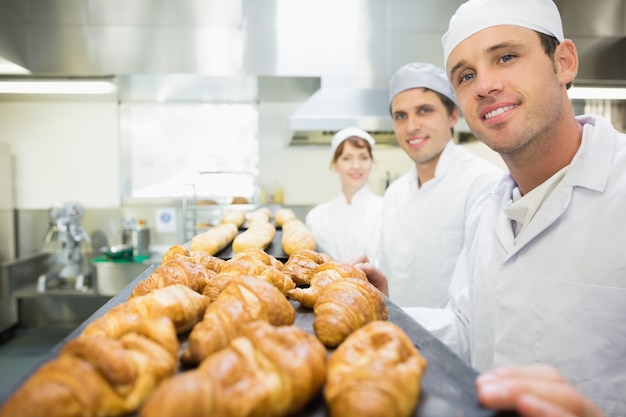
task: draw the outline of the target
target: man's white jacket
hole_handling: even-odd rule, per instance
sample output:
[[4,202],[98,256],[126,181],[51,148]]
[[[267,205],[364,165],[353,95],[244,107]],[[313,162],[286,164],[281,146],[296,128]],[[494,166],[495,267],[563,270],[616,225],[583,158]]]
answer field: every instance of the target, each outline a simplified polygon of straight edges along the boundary
[[509,176],[476,206],[466,232],[466,241],[450,287],[450,302],[445,309],[406,309],[410,314],[480,371],[497,366],[547,363],[554,366],[582,392],[594,400],[608,416],[626,416],[626,135],[616,131],[606,119],[582,115],[578,120],[584,127],[582,143],[563,178],[547,197],[531,221],[515,242],[510,219],[504,213],[504,208],[510,204],[512,192],[516,185]]

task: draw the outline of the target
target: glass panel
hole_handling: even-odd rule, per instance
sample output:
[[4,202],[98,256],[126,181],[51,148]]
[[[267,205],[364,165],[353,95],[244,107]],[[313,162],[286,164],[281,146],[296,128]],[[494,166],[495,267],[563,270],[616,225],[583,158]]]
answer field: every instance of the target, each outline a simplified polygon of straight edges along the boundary
[[[217,171],[244,172],[255,174],[244,178],[254,179],[257,173],[259,150],[257,134],[258,128],[258,110],[256,104],[223,104],[131,103],[120,105],[122,151],[123,195],[127,198],[175,198],[183,196],[186,182],[200,171]],[[235,176],[231,183],[220,185],[228,188],[233,195],[247,195],[252,185]]]

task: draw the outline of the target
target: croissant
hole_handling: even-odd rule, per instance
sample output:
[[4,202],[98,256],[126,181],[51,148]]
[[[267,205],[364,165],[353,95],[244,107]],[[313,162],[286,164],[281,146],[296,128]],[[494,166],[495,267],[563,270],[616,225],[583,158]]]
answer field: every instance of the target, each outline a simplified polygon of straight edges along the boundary
[[219,295],[229,283],[239,276],[227,275],[222,275],[218,274],[218,275],[208,282],[206,286],[203,288],[202,293],[211,303],[215,301]]
[[314,274],[315,268],[324,263],[333,261],[331,257],[323,253],[321,253],[308,249],[301,249],[290,255],[282,268],[282,272],[287,275],[289,275],[294,283],[299,286],[310,285],[311,278]]
[[231,259],[225,261],[216,277],[209,281],[202,291],[203,294],[214,300],[228,282],[234,278],[243,275],[251,275],[273,284],[278,289],[285,294],[290,290],[295,288],[295,284],[288,275],[284,274],[281,270],[283,266],[282,262],[258,248],[251,248],[234,255]]
[[304,307],[313,308],[318,298],[326,286],[335,281],[347,277],[354,277],[362,280],[367,281],[367,277],[364,272],[349,264],[330,261],[317,266],[313,272],[313,275],[310,281],[310,286],[306,288],[297,288],[287,291],[287,295],[292,299],[300,302]]
[[183,245],[176,244],[170,247],[163,256],[161,262],[162,265],[167,263],[171,260],[181,257],[194,263],[199,264],[212,271],[218,272],[224,260],[220,258],[213,256],[206,252],[202,251],[190,251]]
[[83,330],[83,334],[101,334],[111,337],[121,334],[134,323],[129,323],[129,313],[133,316],[144,318],[166,317],[172,320],[179,334],[188,331],[201,319],[210,300],[187,286],[179,284],[175,284],[154,290],[146,295],[134,297],[112,308],[103,315],[93,321]]
[[143,402],[162,380],[174,374],[178,365],[177,357],[179,344],[174,326],[169,318],[131,320],[132,324],[117,339],[99,335],[81,335],[67,343],[61,350],[58,356],[40,367],[5,403],[0,412],[1,417],[36,416],[46,417],[101,416],[120,416],[137,411]]
[[349,334],[372,321],[379,320],[388,320],[388,310],[382,293],[366,280],[355,278],[343,278],[328,285],[323,291],[314,306],[315,317],[313,323],[314,331],[323,344],[328,347],[335,347],[341,344]]
[[209,254],[209,253],[202,251],[191,251],[188,259],[192,262],[203,266],[210,271],[219,272],[225,260]]
[[229,273],[229,271],[238,269],[238,265],[247,262],[257,265],[261,265],[266,268],[273,268],[279,270],[284,266],[283,263],[271,255],[261,249],[255,248],[250,248],[236,254],[225,263],[220,270],[220,273]]
[[130,298],[147,294],[153,290],[159,288],[174,284],[182,284],[192,289],[197,292],[201,293],[209,280],[217,274],[216,272],[206,268],[204,265],[192,262],[191,257],[186,257],[180,255],[174,258],[170,258],[167,262],[160,265],[146,278],[138,283],[133,289]]
[[408,417],[413,413],[419,400],[421,381],[427,367],[427,361],[418,351],[404,331],[394,323],[386,321],[374,321],[351,334],[331,355],[328,362],[327,377],[324,395],[331,417],[348,416],[376,417],[380,416],[399,417]]
[[203,251],[211,255],[214,255],[228,246],[236,238],[238,231],[238,227],[231,223],[224,223],[215,226],[206,231],[192,237],[190,244],[190,251]]
[[249,225],[248,229],[235,237],[232,243],[232,248],[234,253],[239,253],[246,249],[252,248],[263,249],[267,248],[274,238],[276,231],[275,226],[268,222],[258,220]]
[[263,320],[275,325],[284,325],[293,324],[295,317],[295,310],[284,294],[271,284],[254,277],[242,275],[231,281],[218,296],[207,308],[201,321],[189,332],[188,345],[181,358],[183,362],[191,364],[197,363],[214,352],[227,346],[233,338],[239,335],[244,324],[257,320]]
[[284,251],[288,256],[296,252],[296,251],[304,249],[315,250],[317,246],[316,241],[312,233],[302,221],[298,219],[293,219],[286,222],[282,225],[283,235],[282,233],[281,243]]
[[154,391],[140,410],[140,417],[168,416],[273,417],[293,415],[299,411],[316,395],[321,391],[326,375],[326,349],[313,335],[293,325],[276,327],[261,321],[248,324],[244,329],[243,336],[234,339],[228,347],[208,357],[197,368],[167,379]]
[[177,258],[179,256],[188,257],[190,254],[189,250],[185,246],[178,244],[169,247],[167,251],[164,254],[161,260],[161,264],[167,263],[169,260]]

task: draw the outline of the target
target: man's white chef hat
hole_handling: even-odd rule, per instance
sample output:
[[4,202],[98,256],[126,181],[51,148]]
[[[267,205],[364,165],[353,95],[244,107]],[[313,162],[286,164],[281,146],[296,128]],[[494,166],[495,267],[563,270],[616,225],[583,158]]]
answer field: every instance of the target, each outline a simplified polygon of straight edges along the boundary
[[337,132],[334,136],[331,142],[331,149],[333,154],[341,143],[350,137],[355,136],[363,139],[367,141],[373,149],[375,142],[374,138],[368,133],[358,128],[354,127],[348,127]]
[[513,25],[526,28],[555,37],[559,42],[563,41],[564,37],[560,14],[553,0],[469,0],[460,6],[450,20],[448,31],[442,36],[442,43],[444,51],[444,64],[446,64],[450,54],[457,45],[470,36],[486,28],[502,25]]
[[389,84],[389,105],[391,106],[394,97],[403,91],[415,88],[426,88],[446,96],[456,104],[456,100],[450,84],[443,69],[432,64],[428,63],[410,63],[401,67],[392,77]]

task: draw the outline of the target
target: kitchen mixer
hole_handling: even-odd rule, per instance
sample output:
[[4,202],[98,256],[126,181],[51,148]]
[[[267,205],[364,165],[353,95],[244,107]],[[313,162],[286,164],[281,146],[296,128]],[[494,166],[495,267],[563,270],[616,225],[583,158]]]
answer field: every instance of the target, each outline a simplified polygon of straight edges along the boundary
[[82,241],[90,243],[90,237],[81,225],[80,220],[84,214],[84,208],[79,203],[65,203],[51,207],[49,211],[50,226],[44,239],[44,247],[56,247],[56,251],[51,256],[49,262],[51,266],[49,271],[39,276],[37,283],[37,292],[44,292],[50,289],[68,289],[83,290],[87,289],[92,271],[90,264],[85,258],[82,248]]

